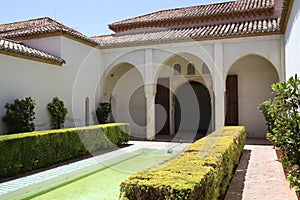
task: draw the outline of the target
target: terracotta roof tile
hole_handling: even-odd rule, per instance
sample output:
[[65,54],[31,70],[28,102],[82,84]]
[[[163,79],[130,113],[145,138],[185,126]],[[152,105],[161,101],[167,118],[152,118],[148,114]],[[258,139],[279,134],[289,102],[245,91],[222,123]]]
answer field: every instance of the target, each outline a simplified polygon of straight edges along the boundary
[[224,24],[207,25],[205,26],[186,28],[179,28],[159,30],[153,30],[139,32],[137,33],[117,34],[98,36],[91,37],[98,42],[100,46],[107,47],[121,46],[141,44],[146,44],[163,41],[186,40],[202,39],[211,38],[221,37],[236,36],[247,34],[249,35],[253,34],[264,33],[275,33],[280,31],[279,27],[280,19],[267,19],[263,20],[257,20],[241,22],[235,22]]
[[44,17],[44,18],[33,19],[24,21],[16,22],[5,24],[1,24],[0,27],[0,37],[5,38],[13,38],[32,35],[47,33],[51,33],[59,31],[63,33],[66,33],[71,35],[75,37],[97,45],[97,43],[93,40],[87,36],[77,31],[58,22],[48,17]]
[[62,59],[45,52],[29,47],[19,42],[13,41],[8,39],[0,38],[0,54],[2,50],[7,52],[14,53],[27,56],[38,58],[42,59],[46,61],[50,61],[60,64],[62,64],[66,62]]
[[238,0],[236,1],[232,1],[220,3],[187,7],[165,10],[160,11],[136,17],[116,22],[109,25],[111,29],[117,32],[120,32],[136,28],[151,26],[152,25],[153,27],[155,23],[166,21],[170,22],[175,21],[182,20],[199,19],[205,17],[230,15],[234,15],[236,17],[240,16],[241,18],[245,18],[240,14],[252,12],[250,13],[255,14],[261,13],[259,14],[264,15],[268,10],[272,16],[272,10],[274,7],[274,0]]

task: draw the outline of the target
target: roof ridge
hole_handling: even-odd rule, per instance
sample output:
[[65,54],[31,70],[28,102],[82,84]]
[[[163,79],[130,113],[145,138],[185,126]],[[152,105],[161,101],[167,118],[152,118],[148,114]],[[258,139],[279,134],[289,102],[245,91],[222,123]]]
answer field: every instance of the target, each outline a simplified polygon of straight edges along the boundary
[[45,19],[49,18],[50,20],[51,18],[47,16],[43,17],[41,17],[29,19],[25,20],[15,21],[2,24],[0,24],[1,25],[6,25],[20,23],[28,22],[33,21]]
[[[153,12],[142,15],[141,15],[134,17],[119,21],[115,22],[116,23],[123,22],[121,21],[126,21],[131,19],[140,18],[146,16],[155,14],[168,11],[182,10],[190,8],[195,8],[209,6],[220,5],[225,4],[236,3],[243,2],[247,2],[250,0],[233,0],[224,2],[217,3],[207,4],[191,6],[183,7],[174,8],[170,9],[166,9]],[[260,8],[255,8],[258,9],[262,9]],[[114,24],[113,22],[112,24]]]
[[274,8],[275,2],[274,0],[237,0],[235,1],[229,1],[217,3],[199,5],[177,8],[167,9],[154,12],[134,17],[119,21],[109,24],[110,29],[116,32],[121,32],[132,29],[149,26],[149,25],[154,24],[157,26],[161,26],[161,22],[162,23],[166,22],[168,24],[172,23],[177,24],[184,23],[182,24],[189,23],[185,20],[192,18],[195,20],[207,20],[207,17],[211,18],[217,18],[223,15],[233,15],[237,13],[246,13],[243,15],[252,16],[252,12],[256,11],[260,11],[260,16],[261,14],[268,15],[266,14],[272,15],[272,8]]
[[[36,26],[36,24],[34,25],[29,23],[40,22],[44,20],[49,21],[55,21],[50,18],[51,17],[38,17],[40,18],[35,18],[27,20],[23,20],[19,21],[11,22],[3,24],[0,24],[0,28],[0,32],[6,32],[16,30],[18,30],[34,26]],[[10,28],[6,26],[16,26],[19,25],[24,25],[18,28],[16,27],[12,27]],[[7,30],[3,31],[5,30],[1,30],[1,27],[6,27],[5,29]]]
[[[267,18],[248,19],[242,20],[236,20],[219,23],[209,23],[205,24],[197,25],[190,26],[190,25],[178,27],[166,27],[168,28],[162,27],[153,27],[156,29],[148,28],[150,27],[140,28],[136,29],[122,32],[118,33],[108,34],[96,36],[92,37],[96,39],[97,39],[101,37],[113,36],[118,37],[134,35],[145,33],[150,33],[167,31],[172,30],[184,30],[197,28],[206,27],[223,25],[236,24],[240,24],[250,22],[266,21],[275,20],[280,20],[280,18],[276,17],[269,17]],[[245,0],[241,0],[243,1]]]
[[222,39],[240,37],[248,37],[260,35],[266,35],[277,34],[281,33],[279,28],[280,18],[276,17],[268,17],[270,18],[254,19],[248,19],[244,21],[231,21],[226,23],[216,24],[199,25],[199,26],[175,28],[175,26],[173,29],[169,28],[154,31],[130,33],[126,34],[113,34],[96,38],[95,39],[99,44],[103,48],[137,45],[152,44],[164,42],[169,42],[182,40],[206,40],[210,38],[215,39]]
[[108,36],[115,35],[113,32],[112,34],[108,34],[98,35],[90,36],[90,38],[91,38],[94,39],[92,38],[103,37]]
[[64,24],[49,17],[43,17],[39,18],[36,18],[28,20],[13,22],[4,24],[0,24],[0,36],[5,37],[10,37],[8,38],[23,36],[38,34],[48,33],[57,31],[61,31],[83,40],[87,41],[93,45],[97,45],[97,43],[92,39],[88,36],[75,29],[65,25]]
[[[108,25],[111,25],[125,21],[132,19],[140,18],[151,15],[160,13],[168,11],[183,10],[183,9],[192,8],[208,6],[213,5],[218,5],[223,4],[234,3],[237,1],[235,0],[229,0],[225,2],[224,2],[208,4],[189,6],[183,7],[179,7],[167,9],[160,10],[145,14],[134,17],[133,17],[126,19],[115,22],[114,22]],[[245,1],[243,0],[236,0],[239,1]]]

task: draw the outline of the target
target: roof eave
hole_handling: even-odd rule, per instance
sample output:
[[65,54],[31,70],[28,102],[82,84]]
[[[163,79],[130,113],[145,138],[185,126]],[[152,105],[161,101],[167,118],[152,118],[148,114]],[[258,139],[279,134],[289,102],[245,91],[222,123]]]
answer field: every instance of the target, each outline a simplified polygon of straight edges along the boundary
[[103,44],[100,49],[124,48],[122,47],[126,47],[143,46],[162,44],[175,43],[180,43],[194,41],[200,42],[201,41],[218,40],[231,39],[238,38],[255,37],[260,36],[277,35],[284,34],[284,32],[282,31],[276,30],[278,31],[266,32],[249,33],[243,34],[230,35],[220,36],[200,37],[198,37],[190,39],[184,39],[164,40],[155,41],[143,42],[130,43],[124,44],[126,43],[107,45]]
[[294,2],[294,0],[283,0],[283,8],[281,17],[280,30],[285,33],[288,25],[288,23],[291,13]]
[[4,38],[6,38],[14,40],[26,40],[31,39],[42,38],[58,36],[63,36],[81,43],[85,44],[89,46],[94,47],[98,46],[98,44],[97,42],[92,40],[91,38],[90,40],[74,35],[76,34],[72,34],[67,31],[61,30],[53,30],[55,31],[41,32],[26,34],[21,34],[9,36],[5,36]]
[[61,66],[66,63],[66,61],[62,59],[61,60],[47,59],[42,57],[29,54],[18,52],[6,49],[0,49],[0,54],[2,54],[6,55],[20,58],[24,59],[31,60],[35,61],[49,64],[59,66]]

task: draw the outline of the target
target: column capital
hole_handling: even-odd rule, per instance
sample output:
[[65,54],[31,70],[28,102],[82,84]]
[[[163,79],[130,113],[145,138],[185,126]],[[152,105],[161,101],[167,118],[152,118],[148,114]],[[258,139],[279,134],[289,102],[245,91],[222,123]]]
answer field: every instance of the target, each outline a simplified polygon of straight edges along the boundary
[[154,83],[147,83],[149,84],[145,84],[144,87],[145,97],[148,99],[155,98],[156,94],[156,84]]

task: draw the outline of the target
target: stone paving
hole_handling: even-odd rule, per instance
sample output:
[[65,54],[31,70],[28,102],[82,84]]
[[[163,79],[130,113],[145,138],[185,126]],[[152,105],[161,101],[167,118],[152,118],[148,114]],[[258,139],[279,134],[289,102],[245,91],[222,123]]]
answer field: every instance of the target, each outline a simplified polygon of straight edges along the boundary
[[244,149],[245,150],[242,156],[241,161],[237,169],[228,191],[225,200],[297,200],[295,192],[291,191],[285,177],[281,163],[277,159],[276,153],[271,145],[256,145],[252,144],[250,145],[246,145]]

